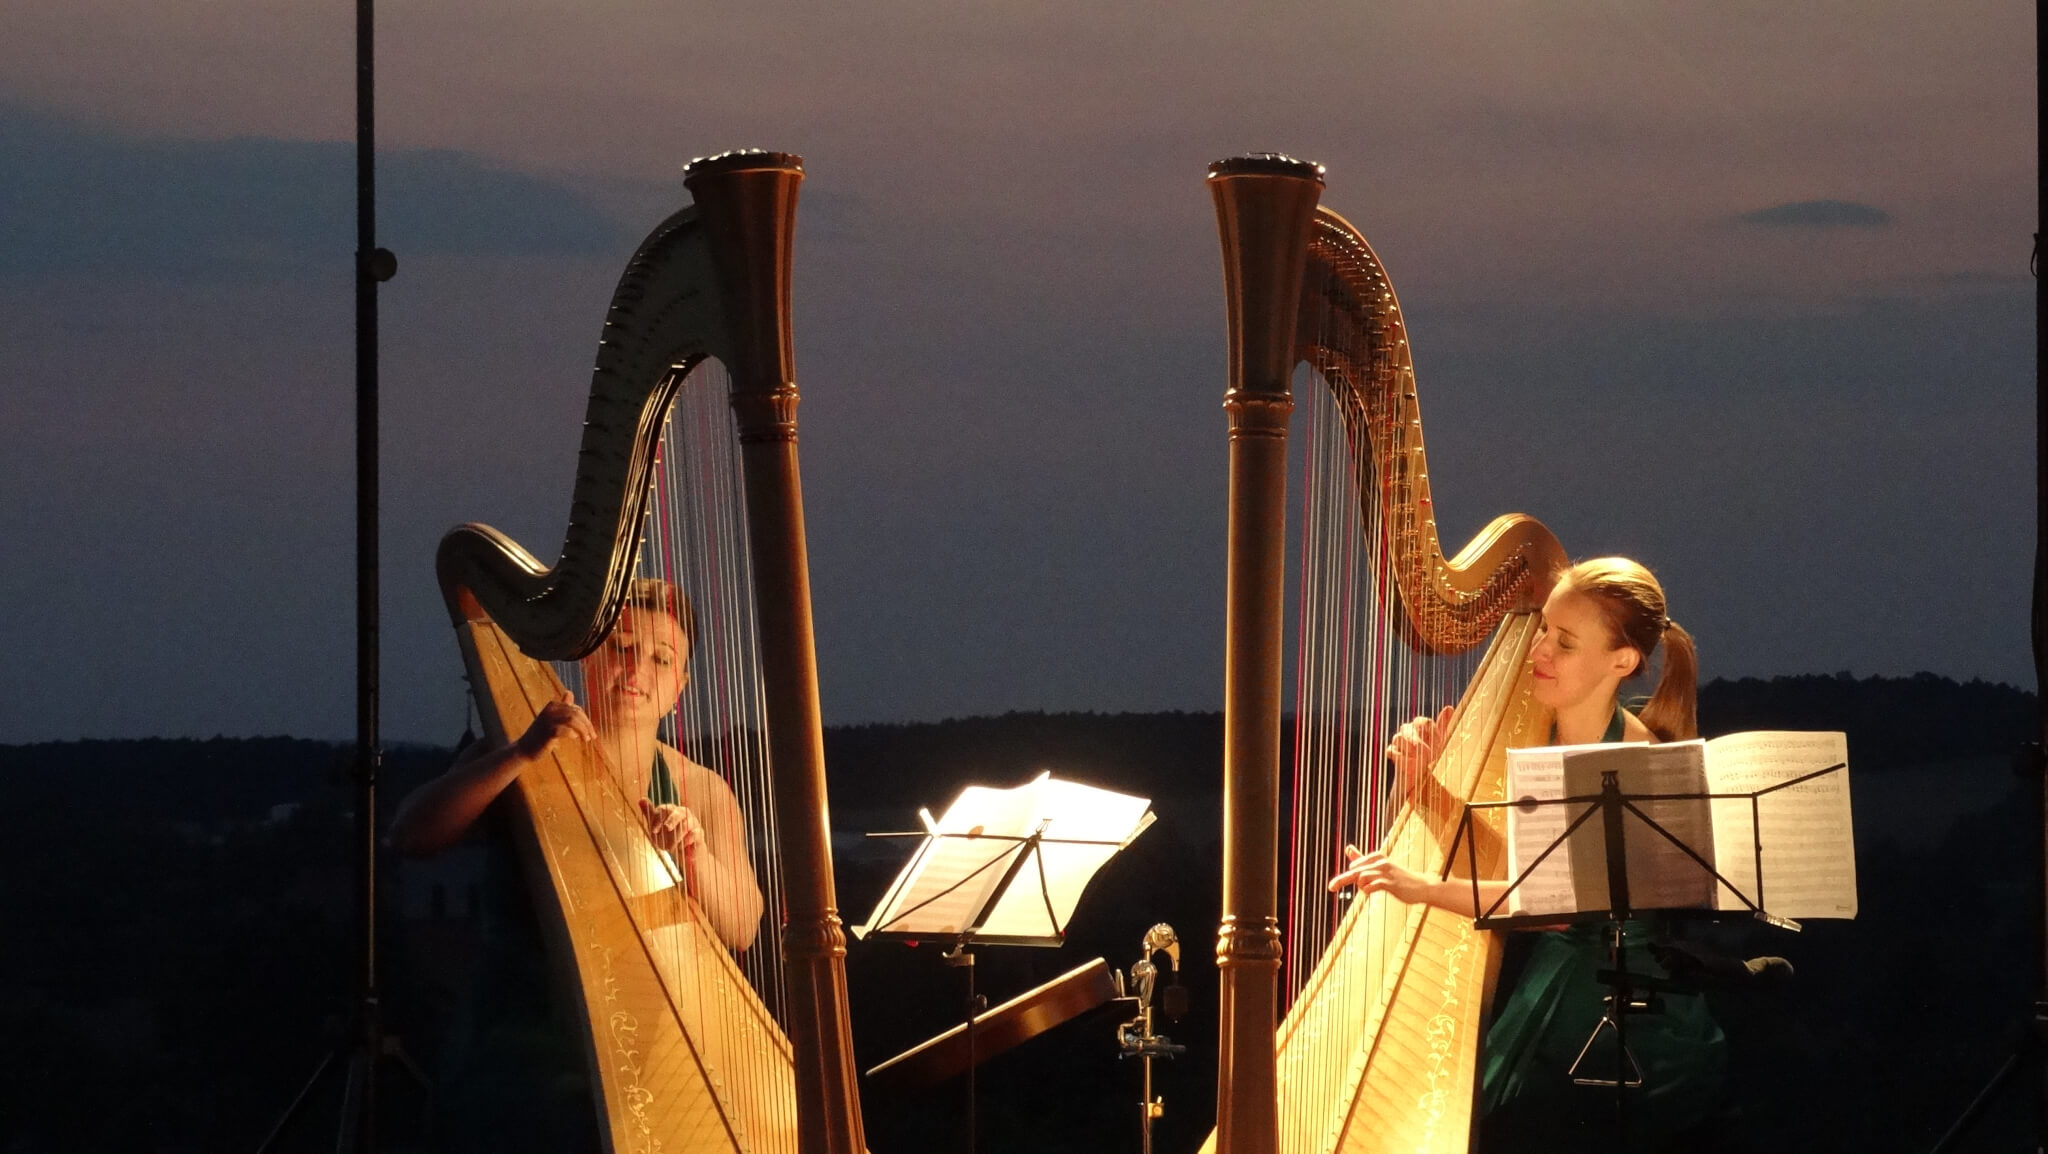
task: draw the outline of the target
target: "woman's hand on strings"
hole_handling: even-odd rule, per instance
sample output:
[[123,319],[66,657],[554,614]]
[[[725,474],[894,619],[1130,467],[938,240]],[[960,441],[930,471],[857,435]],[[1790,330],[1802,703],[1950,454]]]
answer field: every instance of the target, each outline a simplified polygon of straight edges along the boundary
[[1410,791],[1421,775],[1433,765],[1445,746],[1455,711],[1452,706],[1445,706],[1434,719],[1421,715],[1403,725],[1386,749],[1386,756],[1396,768],[1404,789]]
[[1327,882],[1327,889],[1334,894],[1349,886],[1355,886],[1363,893],[1386,891],[1399,900],[1412,903],[1429,900],[1432,882],[1424,876],[1395,863],[1379,851],[1363,852],[1354,845],[1345,845],[1344,850],[1347,868]]
[[694,855],[703,842],[703,831],[699,821],[689,808],[680,805],[666,804],[657,805],[643,798],[639,804],[648,825],[650,838],[656,847],[680,856]]
[[596,741],[597,734],[593,724],[583,710],[575,704],[573,696],[565,689],[560,698],[545,705],[515,743],[518,754],[527,761],[536,760],[554,749],[559,742],[566,738],[587,742]]
[[508,746],[476,740],[459,751],[449,771],[414,789],[402,802],[389,830],[392,845],[407,856],[422,857],[438,853],[457,843],[491,803],[533,763],[550,752],[563,740],[594,741],[598,735],[590,720],[565,690],[561,698],[544,706],[522,734]]

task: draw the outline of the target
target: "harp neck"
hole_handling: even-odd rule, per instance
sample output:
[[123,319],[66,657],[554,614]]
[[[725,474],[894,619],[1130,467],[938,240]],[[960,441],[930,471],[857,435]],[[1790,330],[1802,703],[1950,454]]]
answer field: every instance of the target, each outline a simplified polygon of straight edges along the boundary
[[1383,539],[1408,619],[1423,645],[1438,652],[1463,653],[1487,639],[1507,612],[1535,608],[1565,565],[1564,548],[1543,524],[1521,513],[1497,517],[1454,557],[1446,557],[1436,522],[1410,343],[1398,300],[1380,260],[1356,228],[1332,210],[1318,209],[1304,262],[1300,310],[1288,334],[1294,364],[1305,359],[1326,379],[1355,442],[1371,447],[1359,455],[1356,482],[1366,505],[1381,510]]
[[700,362],[713,357],[727,368],[743,434],[793,438],[796,397],[789,306],[795,205],[803,168],[798,158],[777,152],[732,152],[692,163],[684,179],[696,202],[664,220],[637,248],[613,293],[598,347],[564,541],[558,561],[549,568],[516,542],[485,525],[464,525],[445,536],[437,557],[437,573],[452,610],[464,588],[527,653],[539,659],[573,660],[588,654],[611,631],[626,597],[644,523],[660,430],[683,378]]

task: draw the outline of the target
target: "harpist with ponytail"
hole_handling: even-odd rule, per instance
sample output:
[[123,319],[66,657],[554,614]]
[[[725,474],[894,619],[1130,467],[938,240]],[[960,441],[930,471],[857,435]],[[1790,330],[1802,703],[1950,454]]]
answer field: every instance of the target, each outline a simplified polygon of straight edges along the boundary
[[[1663,590],[1649,570],[1632,560],[1612,557],[1583,561],[1566,570],[1544,603],[1542,635],[1530,652],[1535,698],[1554,712],[1553,744],[1680,740],[1696,737],[1697,658],[1691,636],[1669,616]],[[1516,936],[1530,940],[1518,976],[1505,986],[1482,1052],[1482,1151],[1554,1149],[1573,1138],[1599,1137],[1611,1125],[1612,1091],[1577,1086],[1565,1075],[1602,1014],[1606,987],[1595,975],[1609,963],[1604,926],[1588,926]],[[1657,1149],[1689,1149],[1718,1103],[1725,1069],[1725,1041],[1699,994],[1665,994],[1659,1012],[1630,1018],[1629,1047],[1643,1068],[1644,1087],[1630,1102],[1630,1137],[1658,1142]],[[1333,891],[1347,884],[1472,915],[1473,887],[1469,880],[1427,878],[1374,853],[1348,848],[1349,868],[1330,882]],[[1386,753],[1407,778],[1436,759],[1453,715],[1448,707],[1436,718],[1418,718],[1403,727]],[[1622,686],[1645,673],[1661,648],[1662,668],[1651,696],[1634,712],[1623,704]],[[1632,964],[1644,957],[1654,926],[1640,919],[1623,924]],[[1479,899],[1490,906],[1505,891],[1507,881],[1481,881]]]

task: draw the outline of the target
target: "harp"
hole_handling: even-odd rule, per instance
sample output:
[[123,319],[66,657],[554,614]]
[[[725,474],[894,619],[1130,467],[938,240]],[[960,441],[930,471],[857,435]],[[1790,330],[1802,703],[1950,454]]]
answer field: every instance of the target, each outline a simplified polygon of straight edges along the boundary
[[[753,748],[773,783],[764,788],[785,832],[763,875],[780,872],[785,907],[746,954],[782,960],[779,978],[749,977],[715,932],[675,862],[652,846],[634,798],[595,746],[566,741],[548,763],[530,768],[503,794],[559,982],[573,989],[603,1141],[609,1151],[856,1153],[864,1148],[846,1009],[843,932],[835,906],[799,477],[789,296],[792,239],[801,160],[781,153],[737,152],[691,162],[684,177],[694,202],[660,224],[636,250],[614,293],[599,344],[564,548],[551,569],[504,535],[481,525],[460,526],[442,539],[436,566],[486,731],[499,742],[518,736],[563,685],[549,661],[575,661],[605,642],[631,593],[643,536],[689,535],[662,492],[729,485],[741,511],[724,528],[746,546],[744,560],[711,565],[699,577],[713,589],[697,610],[714,623],[695,648],[743,649],[759,660],[757,677],[698,676],[710,697],[752,700],[752,719],[710,728],[713,744]],[[724,455],[683,468],[673,439],[687,423]],[[774,986],[785,1008],[780,1025],[759,987]],[[737,628],[718,624],[744,604]]]
[[[1538,606],[1565,557],[1554,536],[1524,515],[1500,516],[1454,557],[1445,557],[1436,529],[1405,325],[1384,268],[1354,227],[1319,204],[1322,168],[1278,155],[1253,155],[1212,164],[1208,179],[1220,224],[1228,314],[1230,467],[1225,715],[1224,906],[1217,953],[1222,974],[1216,1149],[1227,1154],[1357,1151],[1463,1151],[1470,1146],[1481,1016],[1498,964],[1491,939],[1462,915],[1373,895],[1339,908],[1321,891],[1343,839],[1379,847],[1400,862],[1432,877],[1445,866],[1463,802],[1499,799],[1507,746],[1541,743],[1549,715],[1531,700],[1527,658]],[[1281,790],[1287,456],[1295,370],[1303,364],[1319,418],[1307,455],[1335,514],[1304,513],[1293,793]],[[1394,727],[1455,694],[1459,707],[1444,753],[1419,781],[1397,785],[1381,780],[1382,752]],[[1278,905],[1282,809],[1297,835],[1285,948]],[[1499,829],[1475,820],[1479,873],[1498,877],[1505,859]],[[1448,674],[1435,666],[1451,654],[1479,655],[1469,668]],[[1284,956],[1288,962],[1285,1018],[1275,1030]]]

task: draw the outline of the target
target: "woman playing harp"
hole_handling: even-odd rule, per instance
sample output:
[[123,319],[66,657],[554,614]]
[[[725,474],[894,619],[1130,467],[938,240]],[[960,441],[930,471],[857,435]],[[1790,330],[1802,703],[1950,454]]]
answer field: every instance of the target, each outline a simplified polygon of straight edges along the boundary
[[[1498,799],[1506,746],[1539,744],[1550,717],[1532,697],[1526,658],[1538,603],[1563,565],[1562,546],[1528,517],[1499,517],[1454,557],[1439,542],[1405,322],[1379,259],[1351,225],[1319,205],[1321,168],[1268,154],[1219,162],[1209,172],[1222,240],[1229,323],[1230,509],[1225,719],[1224,916],[1218,951],[1223,985],[1216,1148],[1225,1154],[1467,1150],[1479,1025],[1496,960],[1489,937],[1448,911],[1400,904],[1379,893],[1340,907],[1323,888],[1344,840],[1370,844],[1420,874],[1442,869],[1466,802]],[[1298,368],[1305,362],[1310,415],[1295,649],[1294,783],[1283,791],[1281,771],[1288,442]],[[1427,777],[1398,792],[1376,774],[1381,752],[1404,720],[1456,700],[1455,721]],[[1476,855],[1481,876],[1498,876],[1505,858],[1498,830],[1480,820]],[[1295,852],[1289,863],[1280,854],[1283,818]]]
[[[1697,660],[1691,636],[1669,617],[1662,588],[1648,569],[1624,557],[1581,561],[1562,576],[1544,603],[1541,634],[1530,656],[1535,698],[1554,712],[1549,744],[1670,741],[1697,737],[1695,698]],[[1602,1138],[1612,1123],[1612,1092],[1573,1085],[1567,1075],[1599,1020],[1607,988],[1596,976],[1610,962],[1603,926],[1538,933],[1512,992],[1487,1031],[1482,1053],[1482,1151],[1543,1150]],[[1645,1083],[1630,1105],[1630,1137],[1668,1148],[1695,1135],[1717,1104],[1725,1065],[1724,1039],[1699,994],[1664,993],[1657,1012],[1631,1021],[1627,1038]],[[1347,846],[1348,868],[1327,883],[1332,893],[1349,886],[1474,917],[1474,893],[1483,907],[1497,906],[1508,885],[1505,879],[1444,880],[1424,875],[1379,852]],[[1385,752],[1407,781],[1427,774],[1454,719],[1448,709],[1436,718],[1419,717],[1404,726]],[[1621,684],[1644,673],[1660,647],[1666,654],[1653,694],[1637,713],[1622,706]],[[1626,922],[1624,936],[1638,958],[1654,929],[1648,921]],[[1653,979],[1667,976],[1653,965],[1644,970]]]
[[[487,808],[501,814],[522,865],[570,1046],[583,1063],[602,1150],[669,1154],[854,1154],[863,1147],[845,1002],[844,937],[835,908],[796,443],[790,264],[800,160],[783,153],[739,152],[692,162],[684,172],[694,203],[663,222],[636,250],[614,294],[596,359],[564,546],[553,568],[488,526],[462,525],[444,537],[435,563],[489,745],[409,803],[400,833],[407,848],[443,846]],[[548,1138],[526,1133],[517,1145],[549,1149]]]
[[[651,844],[665,854],[724,945],[738,951],[755,942],[763,900],[749,858],[744,819],[730,789],[719,776],[660,739],[659,730],[687,681],[694,617],[687,600],[667,581],[641,579],[606,641],[580,663],[589,709],[580,708],[568,690],[542,708],[518,739],[503,745],[484,737],[465,746],[448,772],[409,793],[391,824],[391,843],[400,853],[417,858],[441,852],[465,837],[523,772],[548,762],[565,742],[581,745],[618,777],[622,795],[637,799]],[[481,987],[467,998],[463,1033],[442,1065],[444,1142],[451,1149],[576,1151],[601,1148],[590,1123],[589,1090],[575,1038],[563,1030],[542,965],[543,937],[509,856],[509,814],[495,812],[488,821]]]
[[625,778],[625,793],[638,799],[652,842],[676,863],[721,940],[732,950],[752,945],[760,924],[763,900],[749,857],[744,820],[731,788],[716,774],[660,739],[660,729],[688,681],[695,615],[688,599],[667,581],[640,579],[606,642],[580,662],[582,679],[590,695],[587,712],[568,692],[546,705],[517,740],[504,746],[481,740],[466,747],[448,773],[412,791],[394,817],[390,835],[393,846],[407,856],[426,856],[451,847],[524,770],[550,756],[559,742],[578,741],[600,750],[605,763]]

